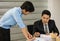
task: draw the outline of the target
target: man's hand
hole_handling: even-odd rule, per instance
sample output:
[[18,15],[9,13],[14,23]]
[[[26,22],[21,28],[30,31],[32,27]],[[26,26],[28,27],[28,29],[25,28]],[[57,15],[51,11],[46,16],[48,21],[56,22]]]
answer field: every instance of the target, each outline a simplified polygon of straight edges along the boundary
[[56,38],[57,37],[57,33],[50,33],[50,35],[52,38]]
[[31,39],[32,39],[32,35],[28,32],[28,38]]
[[30,39],[27,39],[27,41],[34,41],[36,37],[34,37]]
[[28,31],[26,27],[21,29],[23,30],[22,31],[27,40],[32,39],[32,36]]
[[33,36],[35,37],[39,37],[40,35],[40,33],[39,32],[35,32]]

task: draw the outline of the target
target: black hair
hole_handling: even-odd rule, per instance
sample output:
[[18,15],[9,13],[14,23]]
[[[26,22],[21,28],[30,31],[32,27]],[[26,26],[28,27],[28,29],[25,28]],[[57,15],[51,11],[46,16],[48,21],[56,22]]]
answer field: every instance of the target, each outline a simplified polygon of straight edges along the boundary
[[33,12],[34,11],[34,7],[32,3],[33,2],[27,1],[26,1],[21,5],[21,9],[25,9],[26,11]]
[[49,15],[50,18],[51,16],[51,14],[49,10],[43,10],[42,13],[42,17],[44,14]]

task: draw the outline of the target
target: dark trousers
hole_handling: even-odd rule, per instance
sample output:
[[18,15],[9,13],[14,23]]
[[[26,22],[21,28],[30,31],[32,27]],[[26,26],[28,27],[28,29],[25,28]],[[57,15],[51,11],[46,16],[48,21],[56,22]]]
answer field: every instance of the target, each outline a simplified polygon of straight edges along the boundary
[[10,29],[5,29],[1,27],[0,28],[0,41],[10,41]]

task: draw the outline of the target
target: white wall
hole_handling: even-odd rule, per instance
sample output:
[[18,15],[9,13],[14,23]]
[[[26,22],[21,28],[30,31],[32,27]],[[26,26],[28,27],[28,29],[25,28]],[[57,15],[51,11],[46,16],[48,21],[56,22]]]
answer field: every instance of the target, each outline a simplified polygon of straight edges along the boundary
[[60,0],[48,0],[48,10],[50,10],[52,14],[52,17],[50,18],[54,19],[59,30],[60,32]]

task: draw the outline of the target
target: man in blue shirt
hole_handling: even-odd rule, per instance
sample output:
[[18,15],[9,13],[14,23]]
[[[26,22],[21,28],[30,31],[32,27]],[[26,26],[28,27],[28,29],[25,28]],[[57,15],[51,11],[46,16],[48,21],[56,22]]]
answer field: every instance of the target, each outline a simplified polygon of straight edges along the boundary
[[22,5],[21,7],[15,7],[9,10],[1,17],[0,22],[0,41],[10,41],[10,28],[15,25],[18,24],[21,29],[22,27],[22,31],[24,35],[26,38],[26,39],[30,40],[28,39],[32,38],[31,34],[30,34],[26,28],[26,27],[22,19],[22,15],[24,14],[25,15],[29,14],[29,13],[34,11],[34,7],[32,3],[29,1],[25,1]]

